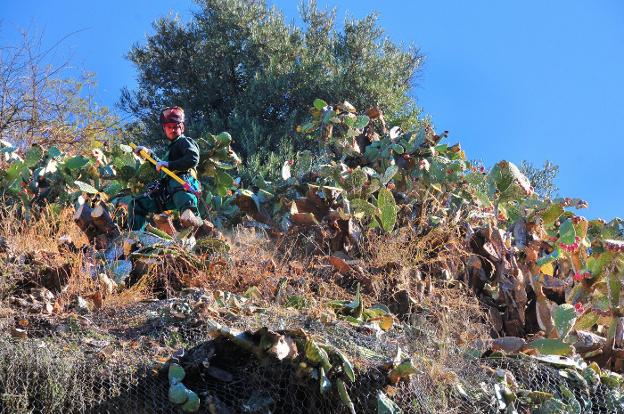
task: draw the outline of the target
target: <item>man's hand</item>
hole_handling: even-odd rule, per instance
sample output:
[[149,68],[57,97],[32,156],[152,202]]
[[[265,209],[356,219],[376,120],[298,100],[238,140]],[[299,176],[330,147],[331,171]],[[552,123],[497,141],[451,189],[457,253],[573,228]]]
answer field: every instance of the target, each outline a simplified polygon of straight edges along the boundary
[[167,161],[158,161],[155,167],[156,169],[156,171],[160,172],[161,168],[166,167],[170,166],[169,165]]
[[151,156],[153,155],[153,151],[146,147],[142,146],[137,146],[134,151],[135,154],[140,155],[141,151],[145,151],[147,153]]

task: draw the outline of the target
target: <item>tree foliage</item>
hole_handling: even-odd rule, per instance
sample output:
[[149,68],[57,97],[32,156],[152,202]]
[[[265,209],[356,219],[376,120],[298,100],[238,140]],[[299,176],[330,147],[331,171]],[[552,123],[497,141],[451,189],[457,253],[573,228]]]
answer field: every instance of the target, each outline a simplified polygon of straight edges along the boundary
[[359,107],[372,103],[379,105],[389,120],[414,119],[419,112],[408,93],[423,59],[415,47],[404,48],[390,41],[378,25],[374,13],[360,20],[346,20],[343,31],[336,29],[336,10],[319,10],[315,1],[300,5],[303,27],[288,25],[277,9],[268,7],[265,1],[224,0],[197,0],[199,10],[188,24],[184,24],[177,18],[163,18],[153,24],[155,33],[148,37],[146,44],[134,46],[127,55],[138,71],[139,86],[136,90],[124,89],[120,106],[139,120],[144,138],[159,137],[158,114],[163,107],[178,104],[186,108],[189,121],[190,133],[197,135],[204,131],[230,131],[235,139],[235,148],[247,157],[263,149],[275,150],[285,138],[291,137],[297,125],[308,116],[308,103],[319,96],[332,104],[345,99]]
[[553,199],[559,190],[554,181],[559,171],[559,166],[546,159],[542,168],[537,168],[531,163],[525,160],[523,160],[520,166],[521,171],[529,180],[535,191],[540,197]]

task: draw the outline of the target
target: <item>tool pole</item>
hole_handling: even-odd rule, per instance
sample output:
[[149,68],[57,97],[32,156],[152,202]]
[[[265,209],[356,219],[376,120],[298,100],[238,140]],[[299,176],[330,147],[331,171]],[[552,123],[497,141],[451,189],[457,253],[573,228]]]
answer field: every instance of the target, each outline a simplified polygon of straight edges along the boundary
[[[197,196],[201,192],[193,190],[189,184],[178,176],[177,174],[170,170],[166,167],[161,167],[161,171],[162,171],[184,187],[185,191],[191,192]],[[157,161],[146,151],[143,148],[139,153],[142,157],[151,163],[155,166],[157,165]],[[128,144],[133,150],[137,150],[137,145],[133,143]]]

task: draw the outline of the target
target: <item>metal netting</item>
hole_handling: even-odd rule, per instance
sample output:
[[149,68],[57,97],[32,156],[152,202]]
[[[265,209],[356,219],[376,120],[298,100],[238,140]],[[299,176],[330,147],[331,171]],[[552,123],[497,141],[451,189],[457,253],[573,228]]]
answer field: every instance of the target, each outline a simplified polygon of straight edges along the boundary
[[[227,310],[216,314],[190,307],[188,298],[143,302],[84,315],[75,314],[56,320],[51,316],[14,313],[0,318],[0,413],[173,413],[182,411],[168,400],[169,385],[165,361],[183,352],[188,367],[184,385],[197,393],[201,400],[200,413],[349,413],[335,389],[321,395],[318,381],[306,375],[288,360],[262,359],[234,344],[226,338],[214,336],[211,320],[233,328],[251,330],[267,327],[274,330],[302,328],[320,341],[340,348],[356,365],[356,381],[346,385],[357,413],[377,412],[377,395],[382,390],[406,413],[497,413],[501,407],[494,388],[500,381],[501,370],[512,375],[517,388],[548,393],[579,409],[580,413],[624,413],[622,396],[618,390],[605,385],[584,383],[568,369],[543,363],[531,358],[476,358],[468,356],[458,347],[449,347],[413,333],[422,332],[426,325],[414,319],[393,331],[380,333],[353,326],[343,321],[328,324],[305,312],[279,308]],[[408,381],[389,385],[387,362],[392,359],[398,347],[413,356],[417,370]],[[520,413],[531,412],[535,407],[518,399],[514,405]],[[18,338],[13,331],[16,326],[24,326],[28,337]],[[572,392],[573,402],[565,390]]]

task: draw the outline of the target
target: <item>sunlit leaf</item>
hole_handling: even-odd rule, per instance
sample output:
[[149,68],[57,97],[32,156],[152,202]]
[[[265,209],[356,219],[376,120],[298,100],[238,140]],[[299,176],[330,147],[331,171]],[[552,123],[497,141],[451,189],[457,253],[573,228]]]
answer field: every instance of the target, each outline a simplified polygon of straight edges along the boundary
[[81,181],[76,180],[74,183],[83,192],[90,194],[96,194],[99,192],[96,188],[89,184]]
[[170,381],[173,380],[180,382],[183,380],[186,374],[184,368],[178,364],[176,363],[172,363],[169,365],[168,374],[168,378]]
[[76,170],[83,167],[89,163],[89,159],[81,155],[78,155],[68,159],[64,162],[65,167],[66,167],[71,170]]
[[336,382],[336,387],[337,389],[342,402],[346,406],[350,413],[354,414],[356,413],[355,408],[346,388],[344,381],[341,379],[337,379]]
[[321,99],[318,98],[313,101],[313,105],[316,109],[321,110],[325,107],[327,106],[327,102]]
[[559,230],[559,240],[563,243],[568,244],[572,244],[575,242],[576,232],[572,222],[569,218],[561,223]]
[[187,398],[186,402],[182,405],[182,408],[183,412],[187,412],[191,413],[196,412],[199,410],[201,403],[200,399],[197,394],[193,391],[187,389],[186,394],[187,394]]
[[380,211],[380,220],[382,228],[387,232],[391,232],[393,229],[397,221],[397,206],[391,191],[384,188],[382,188],[379,192],[377,205]]
[[532,341],[526,347],[538,350],[541,354],[546,355],[568,355],[573,354],[574,350],[572,346],[558,339],[543,338]]
[[575,310],[573,306],[569,304],[561,304],[553,309],[552,314],[553,321],[558,334],[560,339],[565,339],[570,331],[574,325],[576,320],[576,314]]
[[181,382],[175,381],[171,383],[168,394],[169,400],[171,402],[174,404],[182,404],[187,401],[188,397],[187,390],[185,386]]

